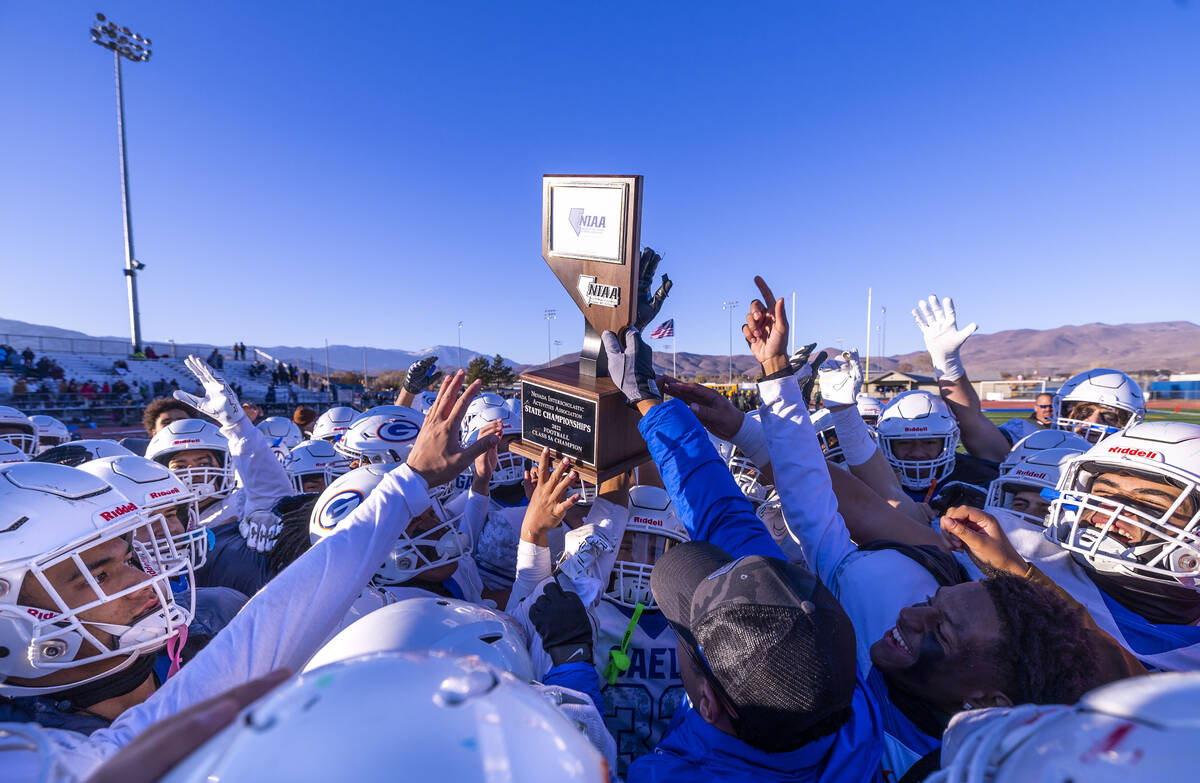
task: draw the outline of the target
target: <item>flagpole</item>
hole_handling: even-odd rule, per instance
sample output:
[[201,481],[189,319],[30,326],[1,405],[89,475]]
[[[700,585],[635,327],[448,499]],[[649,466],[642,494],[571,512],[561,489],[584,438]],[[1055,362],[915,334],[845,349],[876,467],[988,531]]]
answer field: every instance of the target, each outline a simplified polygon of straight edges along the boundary
[[676,366],[677,340],[677,336],[673,335],[672,340],[673,353],[672,364],[672,377],[677,377]]

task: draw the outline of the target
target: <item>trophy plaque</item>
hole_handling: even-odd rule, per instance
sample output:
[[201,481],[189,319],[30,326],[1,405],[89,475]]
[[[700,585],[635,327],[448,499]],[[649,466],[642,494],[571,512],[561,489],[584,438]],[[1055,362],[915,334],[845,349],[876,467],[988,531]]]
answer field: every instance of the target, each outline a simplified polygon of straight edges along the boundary
[[511,451],[536,460],[547,446],[554,458],[571,457],[581,478],[594,485],[651,459],[637,427],[638,415],[608,376],[600,334],[607,330],[620,334],[637,319],[642,193],[642,176],[543,176],[542,256],[583,313],[586,325],[580,361],[521,374],[522,438],[510,446]]

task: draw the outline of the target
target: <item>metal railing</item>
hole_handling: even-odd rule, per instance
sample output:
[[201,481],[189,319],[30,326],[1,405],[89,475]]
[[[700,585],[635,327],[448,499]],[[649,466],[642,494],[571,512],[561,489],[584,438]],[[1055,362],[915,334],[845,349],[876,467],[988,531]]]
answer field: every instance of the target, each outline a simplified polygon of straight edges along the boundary
[[[129,357],[131,348],[127,341],[102,339],[27,335],[0,333],[0,344],[10,345],[17,349],[18,353],[28,348],[39,354],[47,353],[91,354]],[[215,346],[210,345],[152,341],[144,343],[143,349],[151,347],[160,358],[182,358],[192,352],[206,357]]]

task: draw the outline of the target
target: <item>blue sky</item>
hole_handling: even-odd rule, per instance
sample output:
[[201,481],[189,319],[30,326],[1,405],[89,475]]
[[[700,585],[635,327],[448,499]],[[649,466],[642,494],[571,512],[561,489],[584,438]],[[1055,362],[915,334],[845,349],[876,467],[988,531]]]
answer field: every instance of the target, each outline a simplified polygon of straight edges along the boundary
[[120,2],[0,2],[4,175],[0,189],[0,251],[6,288],[0,315],[102,334],[127,334],[112,55],[91,44],[87,30],[95,10],[154,39],[152,61],[125,67],[126,105],[136,252],[149,268],[140,277],[143,331],[149,338],[266,345],[342,343],[411,349],[454,342],[462,319],[464,345],[533,362],[546,357],[545,307],[558,308],[552,335],[571,351],[581,342],[582,319],[540,257],[540,178],[543,173],[640,173],[646,177],[642,241],[662,251],[676,288],[662,315],[676,318],[680,350],[723,353],[729,344],[724,298],[749,302],[757,272],[783,292],[798,291],[797,335],[827,344],[865,342],[866,286],[888,311],[888,354],[921,347],[908,310],[927,292],[955,296],[960,313],[986,331],[1076,323],[1195,320],[1200,264],[1200,5],[1164,0],[698,3]]

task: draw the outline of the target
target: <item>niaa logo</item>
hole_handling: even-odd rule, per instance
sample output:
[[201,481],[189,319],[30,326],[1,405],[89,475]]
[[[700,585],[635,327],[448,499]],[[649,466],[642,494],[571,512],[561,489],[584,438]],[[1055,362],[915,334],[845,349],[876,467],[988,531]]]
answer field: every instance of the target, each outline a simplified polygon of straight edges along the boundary
[[318,526],[325,530],[331,530],[363,502],[364,496],[359,490],[347,489],[336,494],[326,503],[318,517]]
[[601,215],[592,215],[586,214],[583,208],[570,208],[568,215],[568,219],[571,226],[577,235],[584,231],[591,233],[598,233],[606,228],[606,217]]
[[406,442],[415,438],[419,431],[419,425],[407,419],[395,419],[382,424],[377,431],[377,435],[381,440],[389,442]]

